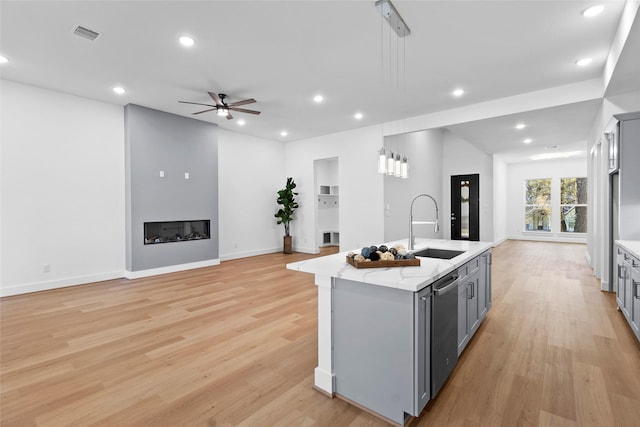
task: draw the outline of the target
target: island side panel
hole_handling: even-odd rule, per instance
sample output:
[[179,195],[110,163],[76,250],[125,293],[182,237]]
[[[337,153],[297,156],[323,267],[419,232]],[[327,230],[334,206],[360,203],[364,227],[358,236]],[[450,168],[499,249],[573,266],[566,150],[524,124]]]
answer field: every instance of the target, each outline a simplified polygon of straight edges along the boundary
[[333,297],[334,357],[335,393],[369,409],[402,426],[414,411],[414,303],[414,293],[407,291],[336,278],[334,282]]
[[315,274],[315,283],[318,287],[318,365],[314,371],[314,384],[316,388],[332,397],[335,392],[335,386],[334,373],[332,363],[332,322],[333,280],[331,276]]

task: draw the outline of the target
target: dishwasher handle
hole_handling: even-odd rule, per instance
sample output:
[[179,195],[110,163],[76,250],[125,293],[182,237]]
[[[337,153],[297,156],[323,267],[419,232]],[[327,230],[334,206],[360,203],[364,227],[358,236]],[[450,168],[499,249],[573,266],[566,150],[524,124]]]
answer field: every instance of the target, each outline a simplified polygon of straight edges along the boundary
[[434,291],[435,295],[443,295],[447,293],[456,288],[457,288],[458,284],[458,276],[453,276],[452,278],[453,280],[449,283],[443,287],[437,288]]

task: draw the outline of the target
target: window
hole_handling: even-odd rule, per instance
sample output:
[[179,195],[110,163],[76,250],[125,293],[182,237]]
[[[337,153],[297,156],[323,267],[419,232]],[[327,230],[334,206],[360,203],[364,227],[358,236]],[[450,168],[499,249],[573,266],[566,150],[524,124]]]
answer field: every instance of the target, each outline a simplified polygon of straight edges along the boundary
[[551,178],[547,179],[533,179],[525,181],[526,189],[525,212],[525,231],[551,231],[550,223],[551,221]]
[[560,226],[561,232],[587,233],[587,178],[579,177],[577,178],[561,178],[561,192],[560,196],[561,222]]

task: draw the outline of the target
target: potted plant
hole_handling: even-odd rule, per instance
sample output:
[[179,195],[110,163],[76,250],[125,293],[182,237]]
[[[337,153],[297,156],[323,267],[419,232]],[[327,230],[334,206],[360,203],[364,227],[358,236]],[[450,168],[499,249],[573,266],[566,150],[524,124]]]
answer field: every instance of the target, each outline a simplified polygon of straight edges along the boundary
[[295,196],[299,193],[292,191],[297,187],[292,177],[288,177],[287,179],[285,188],[278,191],[277,204],[283,205],[274,216],[278,219],[277,224],[284,224],[285,231],[285,235],[283,239],[283,253],[287,254],[292,253],[292,239],[290,233],[290,222],[294,219],[293,217],[295,210],[299,207],[295,200]]

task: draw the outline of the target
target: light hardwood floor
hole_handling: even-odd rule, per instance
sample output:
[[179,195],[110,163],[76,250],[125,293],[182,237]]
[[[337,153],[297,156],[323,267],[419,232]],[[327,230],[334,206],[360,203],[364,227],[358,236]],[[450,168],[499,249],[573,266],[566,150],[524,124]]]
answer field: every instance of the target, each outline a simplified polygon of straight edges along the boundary
[[[384,422],[340,400],[329,398],[312,389],[317,353],[317,323],[316,290],[311,275],[285,270],[284,264],[310,257],[302,254],[275,254],[224,262],[219,266],[137,280],[119,280],[0,299],[0,424],[4,426],[138,425],[161,426],[387,426]],[[493,307],[439,396],[427,406],[421,417],[413,421],[412,426],[640,426],[640,348],[615,305],[615,296],[601,291],[585,262],[585,245],[508,241],[493,250]]]

